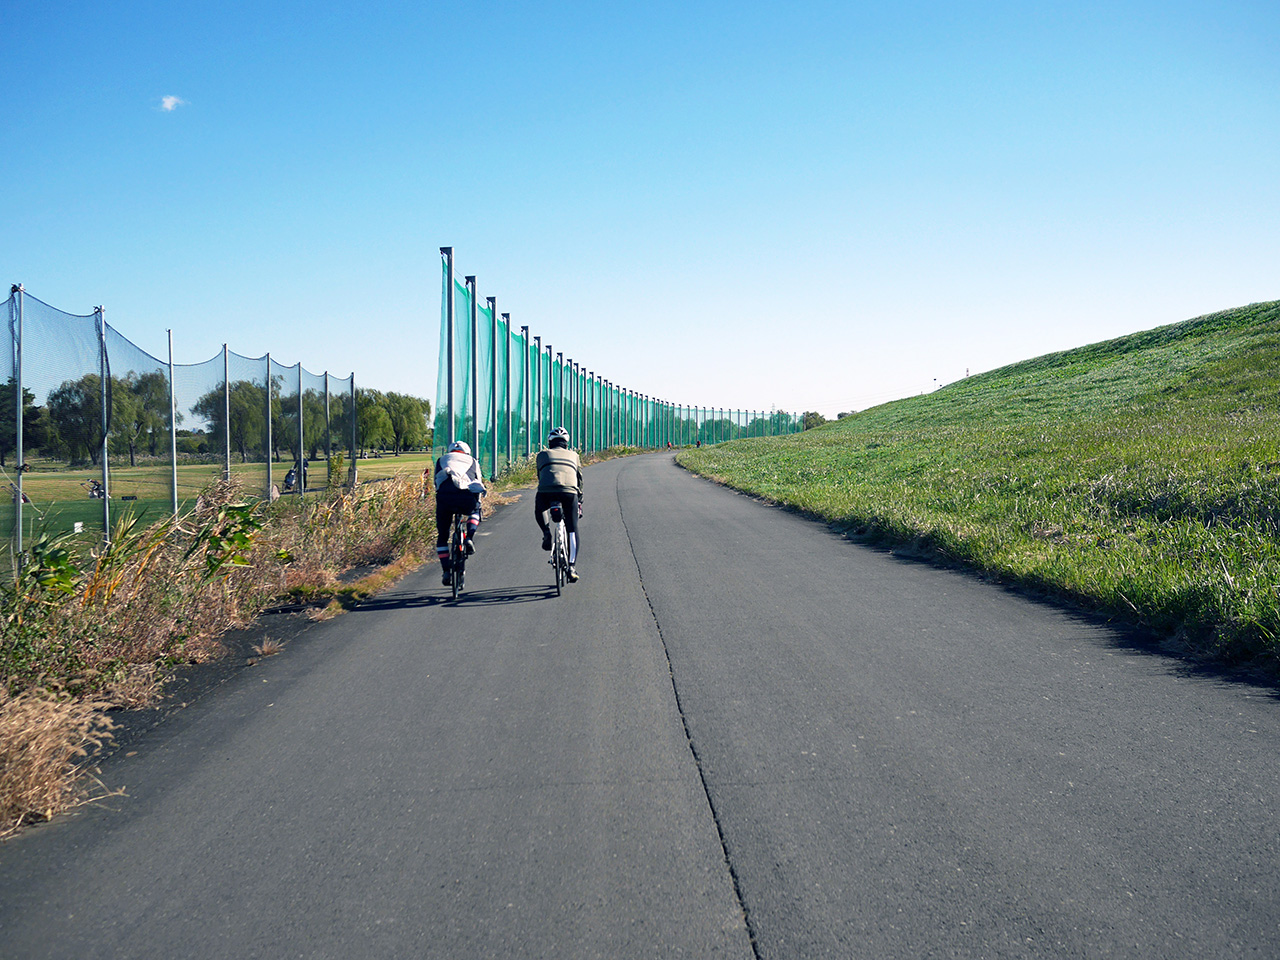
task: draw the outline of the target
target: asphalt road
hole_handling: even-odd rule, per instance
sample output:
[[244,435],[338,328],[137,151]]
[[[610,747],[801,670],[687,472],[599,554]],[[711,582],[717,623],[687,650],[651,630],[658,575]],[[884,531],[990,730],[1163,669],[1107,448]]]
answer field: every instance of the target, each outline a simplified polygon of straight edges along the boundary
[[461,601],[447,600],[434,564],[353,613],[314,627],[109,760],[103,778],[129,792],[0,845],[0,957],[744,958],[1280,957],[1279,701],[1273,689],[1197,672],[1102,625],[956,573],[853,544],[816,525],[689,476],[659,454],[590,467],[580,582],[555,599],[528,496],[488,520]]

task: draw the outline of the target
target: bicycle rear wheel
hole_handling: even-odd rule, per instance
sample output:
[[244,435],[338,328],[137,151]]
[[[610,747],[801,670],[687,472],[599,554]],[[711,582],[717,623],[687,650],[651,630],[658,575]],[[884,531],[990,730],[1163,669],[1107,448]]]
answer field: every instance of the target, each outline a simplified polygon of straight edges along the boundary
[[564,586],[566,565],[564,527],[562,522],[555,525],[554,549],[552,561],[555,573],[555,580],[557,596],[561,595]]
[[463,544],[464,529],[460,518],[455,518],[454,528],[451,545],[451,586],[453,599],[457,599],[463,587],[465,570],[465,560],[466,556]]

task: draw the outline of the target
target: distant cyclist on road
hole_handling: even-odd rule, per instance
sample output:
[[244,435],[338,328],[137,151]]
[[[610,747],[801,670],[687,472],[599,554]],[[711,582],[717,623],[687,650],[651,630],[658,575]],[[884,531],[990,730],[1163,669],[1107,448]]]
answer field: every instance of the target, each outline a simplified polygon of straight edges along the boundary
[[579,578],[575,568],[578,549],[578,517],[583,494],[582,468],[578,454],[569,447],[569,432],[561,426],[551,430],[547,443],[548,447],[537,454],[536,461],[538,485],[535,501],[535,517],[543,534],[542,549],[548,551],[552,548],[552,536],[546,515],[552,503],[558,502],[562,505],[568,538],[569,582],[576,582]]
[[461,441],[455,441],[449,444],[447,452],[436,461],[434,481],[436,493],[437,554],[442,568],[442,584],[450,585],[451,560],[449,554],[449,539],[455,514],[468,517],[465,543],[467,555],[475,553],[474,537],[481,519],[480,500],[485,491],[479,463],[471,454],[469,445]]

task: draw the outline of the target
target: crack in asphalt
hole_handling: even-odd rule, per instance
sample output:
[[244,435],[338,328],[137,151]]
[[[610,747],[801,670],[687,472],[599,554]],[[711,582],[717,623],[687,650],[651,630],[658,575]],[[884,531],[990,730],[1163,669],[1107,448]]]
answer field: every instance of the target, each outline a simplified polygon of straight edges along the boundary
[[691,755],[696,767],[704,795],[714,823],[724,862],[729,873],[735,899],[743,918],[753,956],[759,960],[761,956],[757,940],[757,934],[751,914],[744,901],[739,875],[731,859],[720,815],[710,792],[701,756],[692,737],[678,684],[676,680],[669,650],[662,626],[644,583],[643,571],[636,553],[621,496],[618,489],[623,473],[620,469],[615,479],[615,493],[618,503],[620,517],[637,572],[638,582],[647,603],[662,645],[677,709]]

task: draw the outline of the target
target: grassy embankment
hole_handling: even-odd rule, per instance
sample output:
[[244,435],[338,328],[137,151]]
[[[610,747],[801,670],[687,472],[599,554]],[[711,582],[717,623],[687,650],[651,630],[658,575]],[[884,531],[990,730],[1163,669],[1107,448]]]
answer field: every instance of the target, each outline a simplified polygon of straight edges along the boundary
[[736,442],[681,453],[678,460],[690,469],[742,490],[788,505],[883,543],[904,544],[1145,626],[1222,661],[1280,662],[1280,301],[1231,310],[1063,353],[1048,355],[957,382],[928,395],[898,400],[794,437]]

